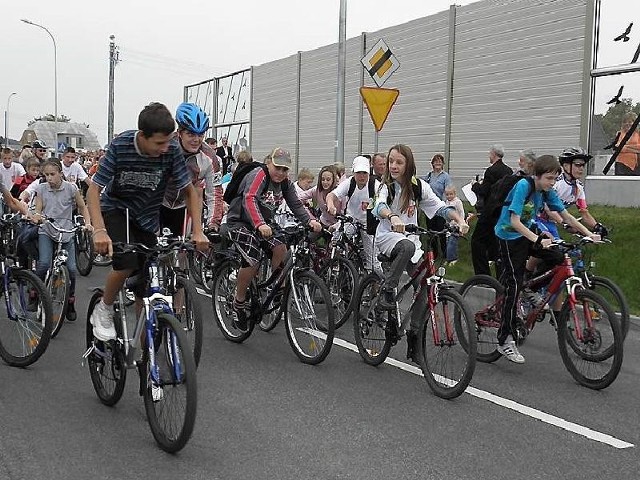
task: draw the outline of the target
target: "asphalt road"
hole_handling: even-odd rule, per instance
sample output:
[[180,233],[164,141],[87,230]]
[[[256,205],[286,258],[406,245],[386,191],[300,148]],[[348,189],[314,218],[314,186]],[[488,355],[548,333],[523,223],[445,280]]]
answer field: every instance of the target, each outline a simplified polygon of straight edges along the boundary
[[627,340],[623,370],[614,384],[604,391],[592,391],[576,384],[565,369],[558,352],[553,329],[546,323],[539,325],[522,349],[527,364],[520,366],[501,360],[491,365],[479,364],[468,392],[450,402],[433,396],[415,367],[405,362],[402,343],[390,352],[400,361],[374,368],[365,364],[354,350],[350,322],[337,332],[337,339],[327,360],[317,367],[301,364],[290,348],[282,324],[269,334],[257,330],[242,346],[224,340],[213,321],[209,297],[200,296],[205,316],[204,350],[198,373],[198,414],[194,434],[184,450],[172,456],[157,448],[146,420],[142,398],[138,396],[136,372],[130,371],[123,399],[112,409],[101,404],[93,391],[87,369],[81,365],[89,286],[102,284],[106,268],[95,268],[90,277],[78,279],[78,322],[66,324],[40,361],[25,370],[0,364],[0,480],[85,479],[369,479],[637,479],[640,465],[640,419],[637,406],[640,395],[640,330],[633,325]]

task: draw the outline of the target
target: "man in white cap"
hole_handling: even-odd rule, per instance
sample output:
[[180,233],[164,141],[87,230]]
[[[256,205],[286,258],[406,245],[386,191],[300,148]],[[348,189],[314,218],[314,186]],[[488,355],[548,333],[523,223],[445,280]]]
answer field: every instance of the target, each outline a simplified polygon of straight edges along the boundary
[[353,176],[348,180],[341,183],[331,192],[327,196],[327,210],[330,215],[334,215],[342,210],[342,205],[346,204],[345,213],[367,228],[360,231],[365,254],[365,268],[370,271],[374,268],[378,271],[381,271],[380,263],[377,258],[377,254],[374,243],[374,234],[378,223],[372,213],[376,193],[380,187],[380,182],[370,175],[370,160],[363,156],[358,156],[353,159],[352,168]]

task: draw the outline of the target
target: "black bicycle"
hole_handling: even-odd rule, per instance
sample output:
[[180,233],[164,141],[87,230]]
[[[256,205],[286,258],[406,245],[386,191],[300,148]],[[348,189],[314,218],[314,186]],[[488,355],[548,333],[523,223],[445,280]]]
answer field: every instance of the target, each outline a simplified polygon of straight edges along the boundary
[[53,329],[53,317],[51,299],[44,284],[36,274],[30,270],[18,267],[14,256],[16,251],[16,231],[23,222],[20,214],[5,214],[0,222],[0,235],[2,239],[0,246],[0,293],[4,300],[0,304],[0,356],[9,366],[25,367],[37,361],[47,349]]
[[[323,361],[330,352],[333,341],[335,329],[334,313],[329,292],[325,284],[319,276],[301,263],[302,258],[306,253],[308,228],[301,225],[294,225],[283,228],[273,225],[273,230],[281,232],[288,246],[288,253],[282,265],[265,278],[257,278],[252,281],[249,288],[250,310],[248,331],[244,332],[234,327],[235,314],[232,309],[237,276],[241,263],[241,255],[234,245],[225,253],[226,257],[214,272],[212,299],[215,320],[225,338],[236,343],[244,342],[251,334],[255,326],[261,323],[265,314],[273,319],[272,329],[283,315],[285,321],[288,340],[294,352],[303,363],[317,364]],[[259,265],[270,264],[267,246],[263,245],[265,250]],[[259,271],[269,271],[262,266]]]

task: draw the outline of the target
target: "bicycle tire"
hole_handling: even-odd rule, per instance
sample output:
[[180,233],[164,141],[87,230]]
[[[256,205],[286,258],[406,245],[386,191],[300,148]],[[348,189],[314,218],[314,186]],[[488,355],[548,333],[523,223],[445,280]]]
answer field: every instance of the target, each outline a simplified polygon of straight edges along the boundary
[[427,311],[427,318],[418,332],[417,343],[417,358],[427,384],[437,396],[446,399],[451,399],[460,396],[467,388],[475,371],[477,342],[473,317],[463,298],[458,292],[448,289],[441,289],[438,294],[438,301],[433,312]]
[[251,334],[255,323],[251,321],[248,322],[249,328],[247,332],[243,332],[237,329],[233,325],[234,314],[232,310],[232,305],[235,294],[236,278],[241,263],[237,260],[226,260],[216,269],[213,282],[212,297],[212,303],[214,318],[221,332],[226,339],[235,343],[243,343]]
[[608,278],[594,275],[589,275],[590,290],[594,291],[600,295],[609,303],[617,317],[621,326],[621,332],[623,336],[623,340],[625,340],[629,330],[630,320],[629,306],[626,298],[620,287]]
[[385,361],[394,342],[392,328],[393,319],[390,313],[376,308],[379,293],[381,288],[382,280],[377,273],[370,273],[363,278],[358,287],[353,315],[354,337],[361,358],[369,365],[377,366]]
[[[160,382],[156,387],[151,377],[149,345],[145,334],[143,359],[140,371],[145,409],[149,425],[155,440],[162,450],[171,453],[181,450],[189,440],[193,432],[197,410],[197,395],[196,366],[184,330],[175,317],[162,313],[158,313],[154,325],[154,354]],[[159,389],[163,393],[154,399],[154,390]],[[155,341],[158,337],[161,341]],[[178,418],[172,416],[177,414]]]
[[176,279],[176,288],[184,290],[184,302],[179,312],[174,298],[174,305],[173,303],[175,317],[182,324],[186,336],[191,345],[194,359],[197,368],[201,358],[203,338],[203,327],[202,310],[200,304],[197,299],[197,293],[195,283],[182,275],[178,275]]
[[79,229],[76,233],[75,238],[76,243],[75,247],[76,265],[78,273],[83,276],[87,276],[91,273],[93,266],[93,262],[95,257],[95,253],[92,236],[89,232],[83,229]]
[[[121,398],[126,384],[127,369],[123,350],[120,343],[116,341],[103,342],[96,339],[93,334],[93,326],[90,321],[91,316],[96,305],[102,300],[103,292],[98,290],[91,297],[86,318],[86,344],[87,350],[92,349],[86,358],[93,387],[99,399],[104,405],[111,406],[115,405]],[[117,336],[122,339],[122,327],[119,319],[113,318]]]
[[[579,288],[575,293],[577,302],[575,311],[571,312],[568,298],[563,304],[561,312],[557,319],[558,325],[558,343],[561,357],[565,366],[573,378],[580,384],[588,388],[598,390],[608,387],[617,377],[621,368],[623,359],[623,341],[621,327],[612,308],[603,297],[590,290]],[[584,321],[585,306],[592,318],[593,327],[589,328]],[[583,339],[579,340],[575,334],[576,330],[574,321],[580,322],[579,327],[582,331]]]
[[[260,329],[265,332],[270,332],[277,326],[282,316],[282,308],[273,308],[268,312],[262,312],[261,319],[257,324]],[[268,259],[260,263],[257,280],[258,284],[266,281],[271,276],[271,263]],[[263,289],[263,296],[260,297],[262,302],[266,301],[267,290]]]
[[50,298],[45,286],[39,277],[31,271],[12,268],[9,273],[8,283],[9,289],[6,293],[3,281],[1,288],[3,298],[0,302],[0,356],[8,365],[18,367],[26,367],[36,362],[46,350],[50,340],[53,327],[52,320],[52,310]]
[[327,261],[320,271],[319,275],[324,281],[329,291],[335,314],[336,324],[336,329],[340,328],[350,318],[355,302],[355,294],[357,289],[359,278],[358,272],[353,263],[345,258],[340,257],[336,257]]
[[49,292],[52,304],[53,320],[53,328],[51,337],[55,338],[61,329],[66,315],[69,297],[70,281],[68,269],[65,265],[62,265],[49,273],[47,280],[47,288]]
[[293,274],[293,282],[287,286],[283,295],[282,305],[288,340],[294,352],[302,363],[315,365],[324,361],[330,352],[333,342],[335,331],[335,320],[329,292],[321,278],[316,274],[308,270],[296,270]]
[[477,346],[476,359],[484,363],[493,363],[502,356],[497,350],[498,343],[497,336],[500,320],[501,310],[497,301],[504,292],[504,287],[493,277],[486,275],[473,275],[460,288],[459,292],[473,315],[476,333],[476,342]]

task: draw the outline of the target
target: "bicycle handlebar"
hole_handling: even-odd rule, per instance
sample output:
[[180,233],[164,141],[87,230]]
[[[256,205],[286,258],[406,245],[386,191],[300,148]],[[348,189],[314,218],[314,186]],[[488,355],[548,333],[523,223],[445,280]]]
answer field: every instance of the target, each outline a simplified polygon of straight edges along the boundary
[[134,242],[130,243],[118,242],[113,243],[113,251],[119,253],[140,253],[149,256],[155,254],[159,254],[168,253],[175,249],[182,249],[193,250],[195,247],[193,243],[185,241],[185,240],[179,237],[179,239],[167,239],[169,243],[159,243],[154,246],[150,247],[142,243]]
[[434,236],[441,235],[448,233],[460,233],[460,229],[459,226],[454,224],[448,225],[442,230],[433,230],[421,227],[417,225],[409,224],[405,226],[405,232],[413,234],[426,234]]

